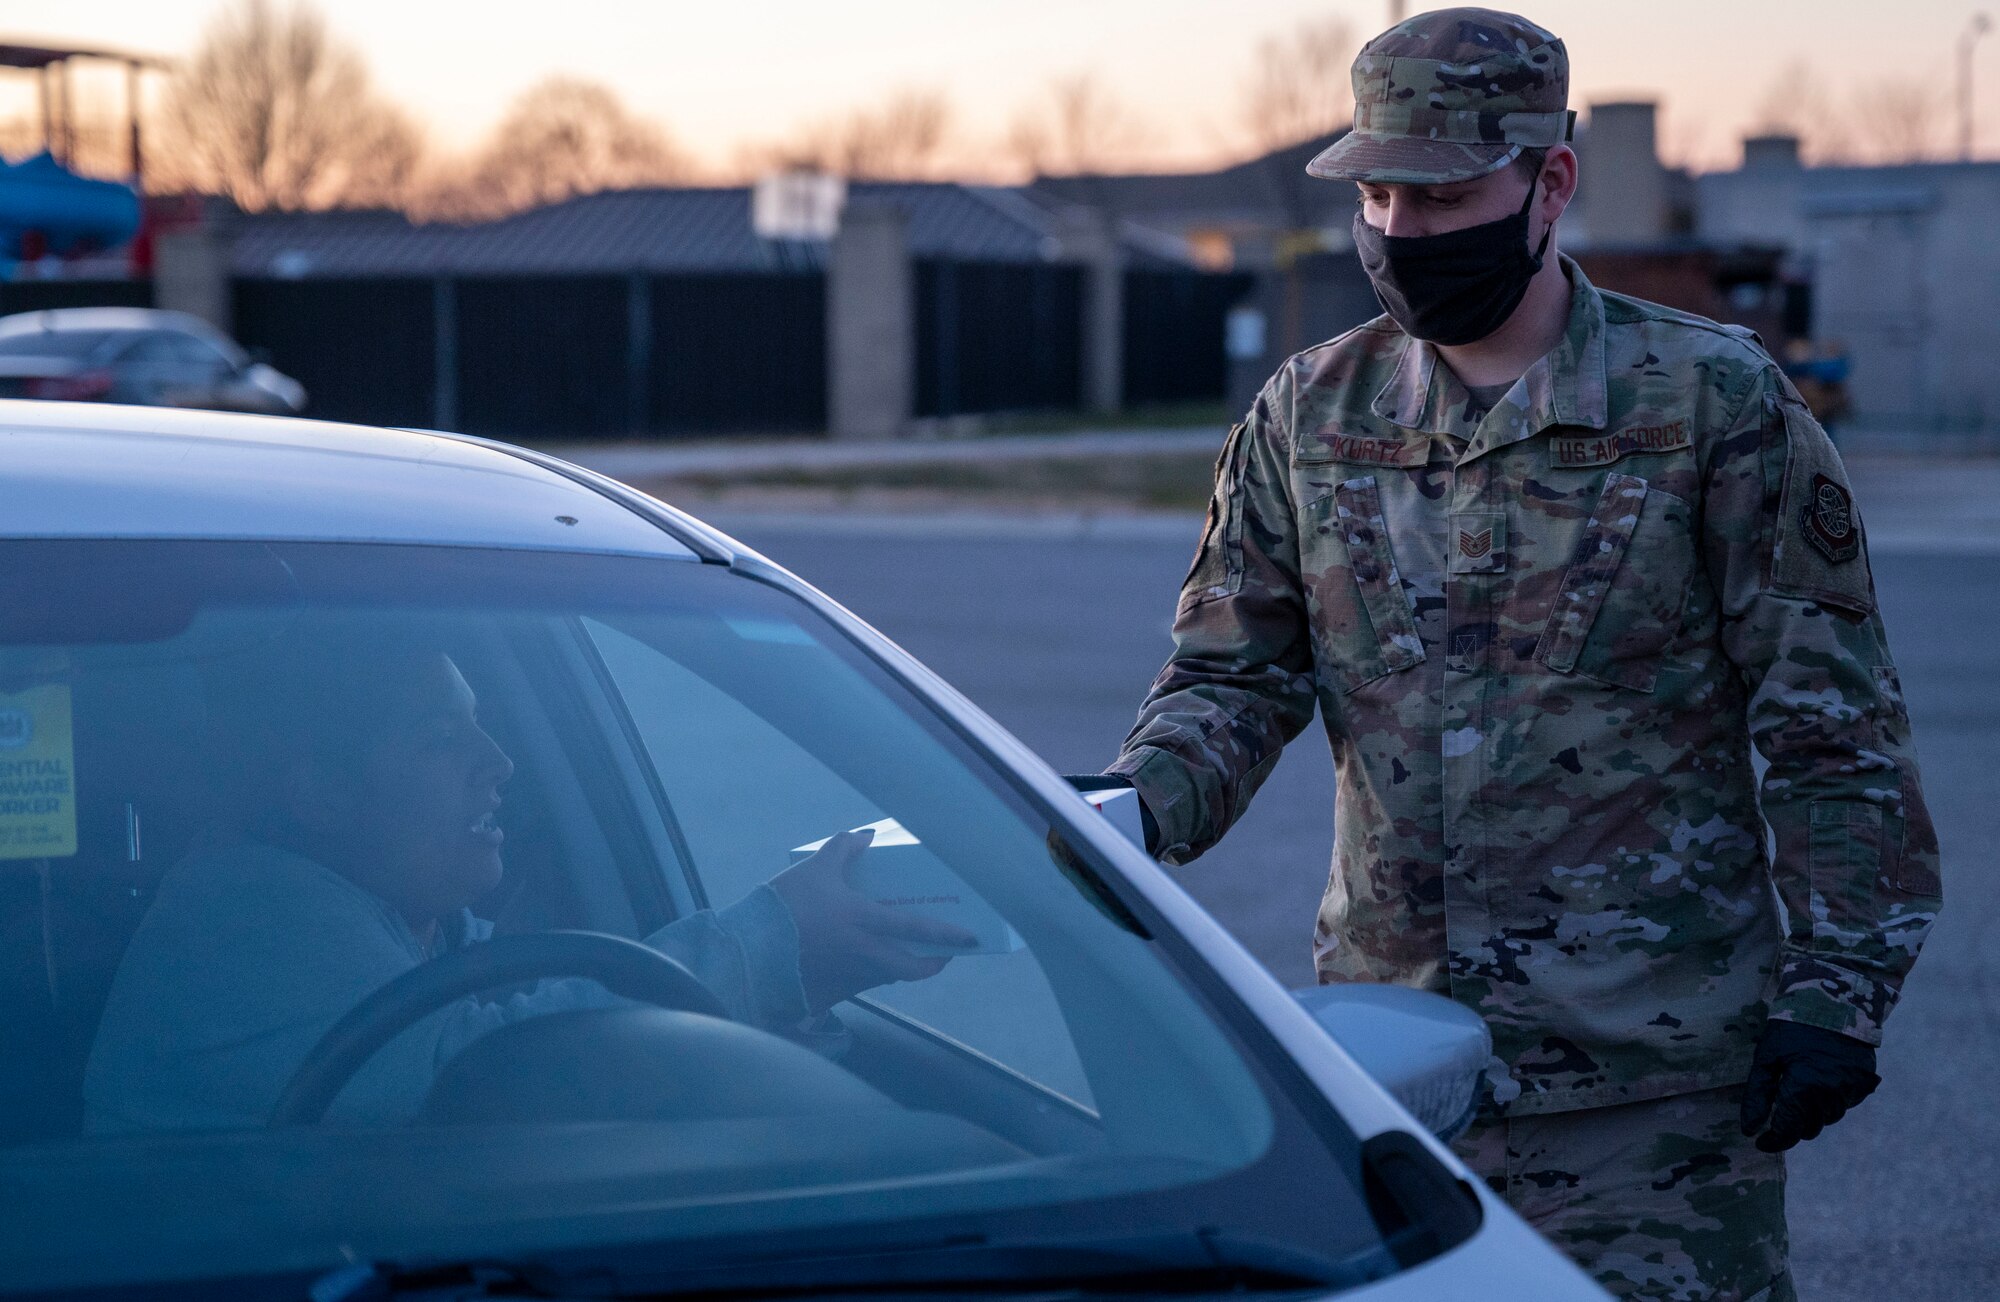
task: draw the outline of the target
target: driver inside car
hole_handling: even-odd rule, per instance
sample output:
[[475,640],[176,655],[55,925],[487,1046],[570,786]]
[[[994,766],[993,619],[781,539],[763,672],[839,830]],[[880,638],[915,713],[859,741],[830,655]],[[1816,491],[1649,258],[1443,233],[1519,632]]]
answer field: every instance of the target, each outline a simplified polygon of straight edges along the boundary
[[[257,651],[212,665],[207,740],[215,807],[201,845],[167,872],[115,976],[85,1074],[86,1128],[96,1133],[261,1126],[297,1068],[332,1025],[374,990],[430,959],[488,938],[492,927],[467,907],[501,882],[503,833],[494,820],[515,765],[478,723],[475,695],[450,657],[423,639],[318,615]],[[780,1032],[864,988],[934,975],[948,960],[911,953],[906,945],[966,947],[976,938],[946,923],[901,914],[854,891],[845,872],[869,843],[865,832],[844,834],[727,907],[689,914],[644,939],[699,977],[736,1020]],[[550,978],[497,998],[468,997],[428,1017],[383,1047],[351,1080],[328,1115],[345,1123],[392,1124],[414,1119],[439,1068],[486,1031],[529,1017],[620,1002],[593,981]]]

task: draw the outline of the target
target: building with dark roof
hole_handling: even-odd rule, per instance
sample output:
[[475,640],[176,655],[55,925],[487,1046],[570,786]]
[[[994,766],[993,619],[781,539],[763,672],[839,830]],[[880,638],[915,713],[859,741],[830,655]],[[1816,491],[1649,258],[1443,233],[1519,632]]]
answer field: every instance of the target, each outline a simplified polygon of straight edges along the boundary
[[1356,190],[1351,184],[1318,179],[1306,175],[1306,163],[1347,131],[1341,128],[1220,169],[1199,173],[1053,176],[1036,178],[1022,193],[1039,204],[1089,207],[1112,214],[1132,226],[1151,229],[1185,243],[1198,264],[1213,269],[1258,269],[1274,265],[1286,234],[1304,231],[1337,232],[1336,244],[1343,240],[1354,209]]
[[[823,270],[827,251],[825,242],[766,239],[755,232],[750,188],[677,189],[656,188],[600,192],[477,224],[413,222],[397,212],[363,211],[243,215],[226,225],[232,275],[292,279],[323,277],[549,275],[796,272]],[[848,202],[892,204],[905,214],[911,257],[959,261],[1033,263],[1064,259],[1063,215],[1058,206],[1031,202],[1013,190],[946,183],[854,183],[848,187]],[[1126,255],[1132,265],[1166,267],[1187,265],[1186,248],[1173,238],[1137,227],[1122,232]]]

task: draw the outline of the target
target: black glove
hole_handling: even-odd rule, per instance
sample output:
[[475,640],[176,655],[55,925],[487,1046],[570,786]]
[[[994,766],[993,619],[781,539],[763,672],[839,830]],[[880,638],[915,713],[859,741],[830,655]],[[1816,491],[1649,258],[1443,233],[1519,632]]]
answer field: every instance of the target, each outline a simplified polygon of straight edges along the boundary
[[1811,1140],[1861,1102],[1879,1085],[1874,1047],[1840,1033],[1791,1021],[1770,1021],[1757,1045],[1739,1116],[1743,1135],[1757,1135],[1756,1148],[1766,1152],[1782,1152],[1803,1140]]
[[1159,843],[1159,834],[1156,822],[1145,804],[1143,797],[1136,795],[1135,785],[1127,776],[1120,774],[1091,774],[1087,775],[1064,775],[1066,780],[1079,792],[1126,789],[1134,789],[1139,808],[1146,848],[1151,854]]

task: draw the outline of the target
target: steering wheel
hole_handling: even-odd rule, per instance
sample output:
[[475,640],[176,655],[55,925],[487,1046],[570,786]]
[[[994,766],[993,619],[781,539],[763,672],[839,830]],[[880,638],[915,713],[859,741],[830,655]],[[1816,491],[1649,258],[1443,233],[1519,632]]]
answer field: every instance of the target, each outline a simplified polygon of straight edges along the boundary
[[728,1015],[718,998],[681,963],[647,946],[612,935],[582,931],[555,931],[502,937],[457,950],[400,975],[365,998],[324,1034],[294,1073],[266,1123],[272,1127],[317,1123],[352,1077],[384,1044],[428,1015],[480,990],[554,977],[581,977],[595,980],[617,995],[655,1006],[727,1019]]

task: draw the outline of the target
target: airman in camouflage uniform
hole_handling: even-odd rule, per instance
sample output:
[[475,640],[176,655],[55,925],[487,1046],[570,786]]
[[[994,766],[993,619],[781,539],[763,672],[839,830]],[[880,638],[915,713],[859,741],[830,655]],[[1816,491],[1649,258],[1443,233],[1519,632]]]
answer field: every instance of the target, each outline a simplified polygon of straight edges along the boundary
[[[1225,442],[1206,528],[1178,604],[1174,650],[1114,765],[1140,792],[1167,863],[1188,863],[1223,836],[1317,707],[1337,772],[1335,862],[1316,928],[1320,980],[1396,982],[1443,992],[1481,1012],[1495,1036],[1484,1115],[1460,1148],[1473,1167],[1620,1295],[1681,1298],[1787,1297],[1780,1154],[1759,1151],[1736,1129],[1737,1103],[1766,1023],[1792,1021],[1874,1044],[1939,907],[1938,857],[1852,495],[1838,454],[1752,333],[1595,288],[1564,258],[1570,299],[1561,340],[1486,410],[1431,346],[1385,316],[1288,360]],[[1484,174],[1568,134],[1562,43],[1515,16],[1458,9],[1414,18],[1372,41],[1355,64],[1356,130],[1314,166],[1321,175],[1426,185]],[[1759,792],[1753,743],[1770,765]]]

